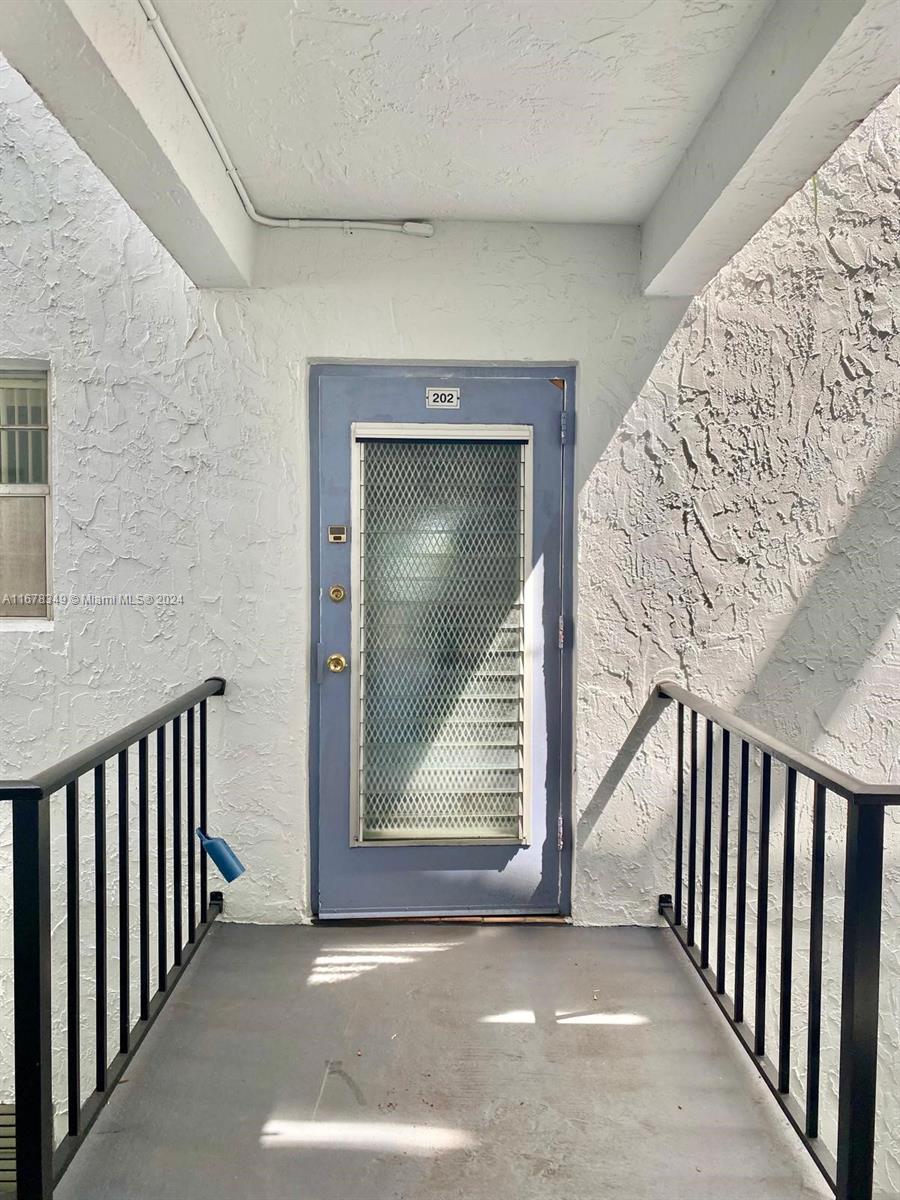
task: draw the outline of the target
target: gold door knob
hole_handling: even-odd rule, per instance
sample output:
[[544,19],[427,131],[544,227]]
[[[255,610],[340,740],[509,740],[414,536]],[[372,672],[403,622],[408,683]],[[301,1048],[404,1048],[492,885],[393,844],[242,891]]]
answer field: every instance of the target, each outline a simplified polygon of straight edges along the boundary
[[338,603],[344,600],[346,593],[344,586],[339,584],[332,584],[329,590],[329,595],[331,600]]
[[326,665],[329,671],[335,673],[339,673],[344,671],[347,665],[346,658],[341,654],[335,653],[328,656],[326,660]]

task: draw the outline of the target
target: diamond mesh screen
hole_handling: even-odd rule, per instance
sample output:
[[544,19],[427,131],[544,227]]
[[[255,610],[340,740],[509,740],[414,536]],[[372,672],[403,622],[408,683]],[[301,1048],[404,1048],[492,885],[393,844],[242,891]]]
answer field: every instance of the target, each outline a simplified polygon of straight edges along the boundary
[[360,446],[360,733],[359,787],[363,839],[518,838],[522,833],[524,749],[524,446],[518,442],[414,441],[367,441]]

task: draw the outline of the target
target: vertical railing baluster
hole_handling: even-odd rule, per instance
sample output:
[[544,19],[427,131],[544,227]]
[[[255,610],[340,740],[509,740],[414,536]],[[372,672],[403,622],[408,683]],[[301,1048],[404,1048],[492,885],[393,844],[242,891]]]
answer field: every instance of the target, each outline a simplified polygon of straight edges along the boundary
[[707,718],[705,725],[705,763],[703,836],[701,874],[701,938],[700,965],[704,968],[709,966],[711,887],[712,797],[713,773],[713,722]]
[[149,782],[147,737],[142,737],[138,745],[138,759],[139,767],[138,790],[139,854],[139,960],[140,982],[140,1014],[142,1021],[149,1017],[150,987],[149,932]]
[[130,915],[129,892],[129,827],[128,748],[118,754],[118,884],[119,922],[119,1051],[127,1054],[130,1044]]
[[156,740],[157,857],[157,938],[158,988],[161,992],[166,990],[168,965],[167,932],[166,862],[167,844],[166,832],[165,743],[165,725],[157,729]]
[[81,1125],[81,1065],[80,1010],[81,1006],[80,975],[80,836],[78,779],[66,785],[66,852],[67,936],[67,1130],[70,1135],[77,1136]]
[[[207,822],[207,702],[204,698],[200,704],[200,796],[199,825],[204,833],[208,833]],[[200,854],[200,908],[201,922],[205,924],[208,919],[208,900],[207,861],[205,852]]]
[[6,795],[12,802],[13,846],[14,1059],[16,1119],[16,1171],[17,1195],[30,1200],[51,1200],[53,1189],[53,1124],[52,1091],[50,851],[50,823],[49,802],[35,786],[25,785]]
[[175,716],[172,722],[172,762],[173,766],[172,801],[173,806],[172,823],[173,857],[173,949],[175,965],[181,965],[183,945],[182,896],[182,797],[181,778],[182,774],[181,759],[181,716]]
[[839,1079],[836,1200],[871,1200],[873,1183],[878,1034],[884,828],[884,806],[880,803],[862,803],[857,799],[849,802],[846,842],[842,968],[842,995]]
[[719,994],[724,994],[726,986],[726,952],[729,822],[730,746],[730,732],[723,728],[721,736],[721,767],[720,818],[718,860],[717,935],[716,946],[716,989]]
[[754,1053],[761,1057],[765,1052],[767,975],[768,896],[769,880],[770,798],[771,788],[771,756],[763,752],[761,765],[758,863],[756,945]]
[[788,766],[785,779],[784,826],[783,851],[781,937],[779,1004],[778,1090],[787,1094],[790,1090],[791,1034],[794,879],[796,792],[796,770]]
[[689,791],[688,878],[688,907],[687,944],[692,947],[695,943],[696,874],[697,805],[697,778],[698,752],[697,713],[691,709],[690,716],[690,768]]
[[825,836],[826,828],[826,787],[816,782],[814,797],[812,846],[810,935],[807,1040],[806,1108],[805,1130],[808,1137],[818,1137],[819,1123],[822,974],[823,931],[824,919]]
[[740,760],[738,835],[736,875],[735,954],[734,1021],[740,1024],[744,1019],[747,872],[749,799],[749,768],[750,748],[748,742],[742,739]]
[[187,804],[186,825],[187,847],[187,916],[188,942],[194,943],[196,935],[196,859],[197,841],[195,831],[195,711],[192,706],[187,713],[187,744],[186,748],[187,788]]
[[682,921],[683,853],[684,818],[684,705],[679,702],[677,706],[677,745],[676,749],[677,765],[676,794],[676,835],[675,858],[674,914],[675,925],[680,925]]
[[96,1089],[105,1092],[107,1085],[108,1057],[107,1014],[107,953],[107,883],[106,808],[105,762],[94,768],[95,905],[95,1032],[96,1054]]

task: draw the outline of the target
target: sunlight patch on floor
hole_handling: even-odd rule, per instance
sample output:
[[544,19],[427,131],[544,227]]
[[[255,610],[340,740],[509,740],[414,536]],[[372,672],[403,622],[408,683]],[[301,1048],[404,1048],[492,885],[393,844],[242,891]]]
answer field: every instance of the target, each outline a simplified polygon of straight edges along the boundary
[[481,1023],[490,1024],[536,1024],[536,1018],[535,1013],[531,1010],[513,1010],[508,1012],[485,1016],[481,1018]]
[[382,946],[340,946],[324,947],[314,961],[306,985],[311,986],[349,981],[380,967],[414,964],[424,955],[444,951],[459,945],[457,941],[431,942],[427,945],[405,944],[390,944]]
[[380,1122],[289,1120],[272,1119],[263,1126],[259,1145],[269,1148],[310,1147],[390,1152],[426,1157],[474,1146],[478,1140],[471,1134],[463,1130],[448,1127]]
[[560,1025],[628,1026],[637,1026],[649,1024],[649,1018],[637,1013],[556,1013],[556,1023]]
[[[555,1016],[555,1023],[559,1025],[628,1026],[637,1026],[649,1024],[649,1018],[637,1013],[577,1012],[556,1011]],[[535,1025],[538,1018],[533,1010],[523,1009],[488,1015],[480,1018],[480,1023],[491,1024]]]

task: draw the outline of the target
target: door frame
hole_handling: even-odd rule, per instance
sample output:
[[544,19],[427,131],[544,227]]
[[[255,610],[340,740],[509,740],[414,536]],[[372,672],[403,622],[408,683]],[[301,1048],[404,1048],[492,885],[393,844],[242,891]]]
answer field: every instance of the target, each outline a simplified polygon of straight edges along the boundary
[[457,381],[489,377],[500,379],[533,378],[559,379],[563,394],[561,436],[561,537],[560,592],[562,649],[560,711],[559,821],[561,846],[559,856],[559,915],[570,916],[574,838],[574,820],[575,624],[574,620],[575,576],[575,434],[576,364],[572,362],[396,361],[322,359],[309,361],[307,383],[309,430],[308,478],[310,503],[309,522],[310,591],[308,613],[310,632],[307,663],[309,679],[308,750],[309,905],[314,920],[319,911],[319,715],[321,686],[319,656],[321,574],[319,556],[319,431],[319,380],[332,374],[363,377],[374,373],[380,376],[421,379],[424,385],[454,386]]

